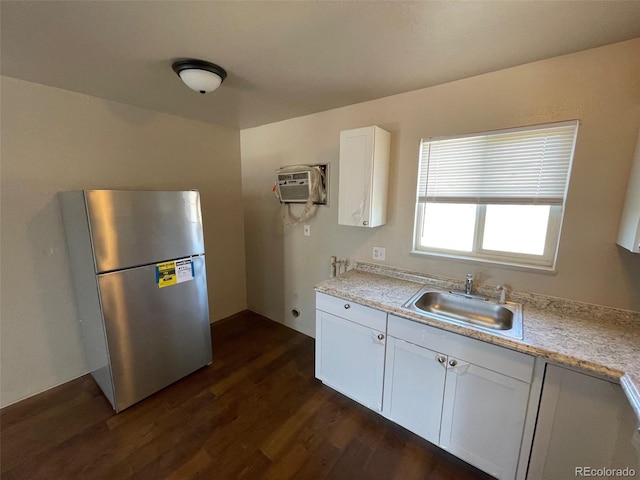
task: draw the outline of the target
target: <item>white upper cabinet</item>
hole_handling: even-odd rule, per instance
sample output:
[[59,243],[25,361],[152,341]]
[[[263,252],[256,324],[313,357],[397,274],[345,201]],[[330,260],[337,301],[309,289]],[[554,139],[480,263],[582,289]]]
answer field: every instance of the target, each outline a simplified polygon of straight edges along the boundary
[[621,221],[617,243],[621,246],[635,253],[640,253],[640,131],[639,133],[633,163],[627,188],[626,198]]
[[390,147],[390,133],[376,126],[341,131],[340,140],[338,220],[339,225],[367,227],[375,227],[386,224],[388,182]]

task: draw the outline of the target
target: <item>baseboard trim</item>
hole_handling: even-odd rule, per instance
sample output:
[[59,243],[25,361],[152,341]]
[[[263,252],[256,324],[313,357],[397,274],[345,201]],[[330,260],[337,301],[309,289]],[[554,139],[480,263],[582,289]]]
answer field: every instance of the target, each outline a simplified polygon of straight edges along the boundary
[[216,320],[210,322],[211,326],[230,321],[232,321],[247,314],[247,313],[251,313],[251,310],[247,309],[242,310],[226,317]]

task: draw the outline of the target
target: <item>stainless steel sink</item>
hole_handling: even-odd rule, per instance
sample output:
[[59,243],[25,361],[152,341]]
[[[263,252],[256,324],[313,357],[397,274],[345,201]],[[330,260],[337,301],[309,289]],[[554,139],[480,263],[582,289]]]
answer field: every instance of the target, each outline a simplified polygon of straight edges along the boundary
[[489,331],[496,334],[519,339],[523,339],[522,320],[522,306],[516,303],[508,302],[501,304],[485,299],[460,292],[449,292],[425,287],[416,294],[403,307],[424,316],[447,322],[466,326],[483,331]]

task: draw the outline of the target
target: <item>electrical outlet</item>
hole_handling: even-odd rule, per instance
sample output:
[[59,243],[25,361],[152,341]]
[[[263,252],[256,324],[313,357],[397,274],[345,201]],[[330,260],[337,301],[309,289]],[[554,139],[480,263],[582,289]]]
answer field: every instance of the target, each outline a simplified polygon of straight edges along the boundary
[[384,247],[375,247],[374,245],[372,256],[374,260],[383,261],[385,260],[385,255],[386,251]]
[[303,228],[304,237],[305,236],[310,236],[310,226],[309,224],[305,224]]

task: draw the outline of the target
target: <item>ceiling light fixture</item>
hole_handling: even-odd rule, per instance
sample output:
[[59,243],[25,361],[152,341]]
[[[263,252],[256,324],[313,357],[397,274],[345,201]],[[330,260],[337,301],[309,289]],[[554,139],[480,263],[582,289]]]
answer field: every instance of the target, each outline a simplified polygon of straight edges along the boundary
[[221,67],[215,64],[206,61],[194,59],[187,59],[174,62],[172,65],[174,71],[190,89],[203,94],[216,90],[220,85],[227,75],[226,71]]

